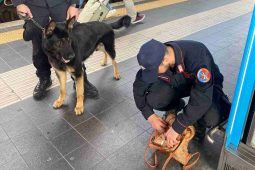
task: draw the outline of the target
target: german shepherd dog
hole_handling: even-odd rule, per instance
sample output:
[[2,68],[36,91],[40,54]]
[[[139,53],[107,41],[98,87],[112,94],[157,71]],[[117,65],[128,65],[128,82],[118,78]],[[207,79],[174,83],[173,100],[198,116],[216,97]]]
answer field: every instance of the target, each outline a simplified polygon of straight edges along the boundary
[[104,51],[105,55],[103,60],[102,65],[106,65],[108,55],[112,59],[112,63],[114,70],[114,78],[117,80],[121,79],[115,58],[116,54],[115,49],[115,41],[114,32],[111,26],[104,23],[96,21],[92,22],[79,24],[80,23],[75,23],[75,18],[71,18],[65,23],[58,23],[51,21],[46,27],[43,34],[42,46],[45,53],[48,57],[50,63],[54,69],[60,83],[60,94],[58,99],[54,102],[53,107],[55,108],[59,108],[62,106],[66,96],[66,73],[69,72],[75,80],[76,88],[76,94],[77,100],[75,108],[76,115],[81,115],[84,110],[84,76],[85,68],[83,62],[96,50],[98,50],[98,46],[103,46]]

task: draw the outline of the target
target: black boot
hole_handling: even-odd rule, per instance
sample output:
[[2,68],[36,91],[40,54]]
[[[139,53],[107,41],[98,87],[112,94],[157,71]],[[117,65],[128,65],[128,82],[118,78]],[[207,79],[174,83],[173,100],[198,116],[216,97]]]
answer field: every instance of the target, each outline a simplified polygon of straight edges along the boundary
[[[99,93],[97,89],[93,84],[88,81],[86,72],[85,71],[86,69],[84,65],[83,64],[84,76],[84,85],[85,93],[85,97],[96,99],[99,98]],[[76,89],[75,81],[74,81],[73,88]],[[72,80],[73,80],[75,79],[71,76]]]
[[223,96],[222,94],[221,101],[221,113],[222,117],[221,118],[221,122],[222,122],[228,119],[230,112],[231,106],[231,102],[229,100],[228,96],[224,94]]
[[85,96],[89,98],[98,99],[99,97],[99,93],[97,89],[93,84],[89,82],[87,76],[86,72],[86,68],[84,64],[83,64],[84,80]]
[[48,88],[52,85],[52,81],[51,78],[40,78],[39,81],[34,89],[33,95],[34,99],[39,100],[41,100],[44,96],[45,98],[47,88]]
[[194,124],[195,130],[195,135],[193,139],[199,142],[202,142],[203,141],[206,134],[206,127],[197,122]]

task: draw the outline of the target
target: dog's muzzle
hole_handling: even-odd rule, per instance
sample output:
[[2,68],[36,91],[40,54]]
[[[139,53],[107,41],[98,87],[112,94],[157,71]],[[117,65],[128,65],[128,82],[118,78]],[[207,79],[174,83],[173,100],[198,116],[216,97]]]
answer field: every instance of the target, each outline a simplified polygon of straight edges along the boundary
[[74,57],[75,59],[75,55],[73,54],[71,55],[69,55],[68,58],[69,59],[67,59],[62,56],[62,61],[65,63],[69,63]]
[[65,63],[69,63],[70,61],[70,59],[66,59],[63,57],[62,56],[62,61]]

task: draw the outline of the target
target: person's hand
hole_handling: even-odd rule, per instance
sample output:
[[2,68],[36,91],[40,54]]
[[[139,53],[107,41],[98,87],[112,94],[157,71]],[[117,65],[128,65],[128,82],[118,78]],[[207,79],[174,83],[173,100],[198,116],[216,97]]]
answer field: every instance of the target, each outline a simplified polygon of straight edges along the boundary
[[79,9],[73,6],[70,6],[67,11],[67,19],[66,17],[67,20],[75,16],[76,19],[78,19],[79,13]]
[[16,9],[18,14],[23,15],[21,16],[27,15],[30,17],[28,18],[33,18],[33,16],[29,8],[29,7],[24,4],[21,4],[17,6]]
[[148,121],[151,125],[153,128],[154,129],[158,131],[160,133],[166,132],[165,131],[165,130],[167,127],[167,123],[165,121],[155,114],[152,114],[148,119]]
[[181,141],[176,140],[178,139],[176,138],[180,135],[176,132],[175,132],[173,128],[171,126],[165,134],[167,141],[167,143],[168,147],[172,148],[173,147]]

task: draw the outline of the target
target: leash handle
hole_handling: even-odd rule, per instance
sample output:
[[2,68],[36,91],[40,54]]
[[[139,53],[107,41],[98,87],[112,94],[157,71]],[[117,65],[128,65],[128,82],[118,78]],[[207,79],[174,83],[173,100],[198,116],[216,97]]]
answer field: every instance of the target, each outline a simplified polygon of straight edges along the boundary
[[30,18],[30,16],[26,13],[18,12],[18,14],[19,18],[25,21],[29,21],[29,20],[33,22],[34,25],[43,31],[45,30],[41,25],[32,18]]
[[18,17],[22,20],[30,20],[31,19],[27,13],[19,12],[18,13]]

